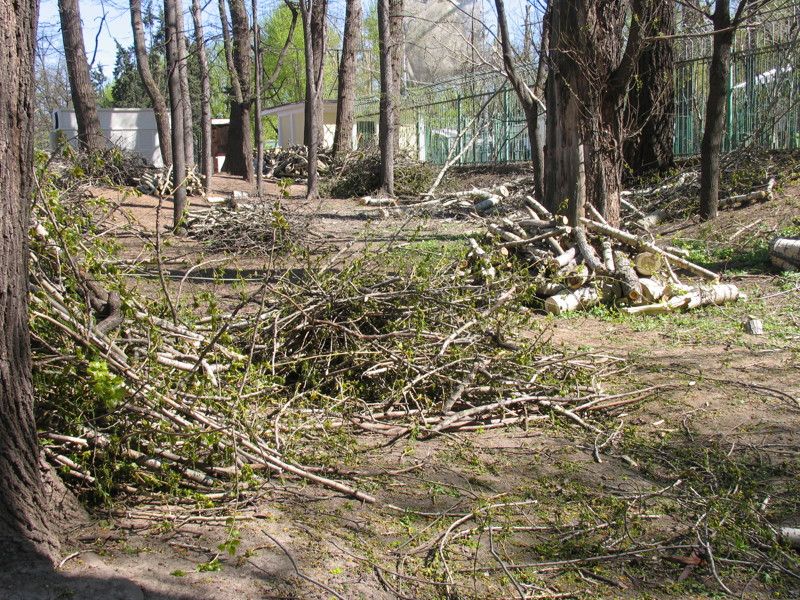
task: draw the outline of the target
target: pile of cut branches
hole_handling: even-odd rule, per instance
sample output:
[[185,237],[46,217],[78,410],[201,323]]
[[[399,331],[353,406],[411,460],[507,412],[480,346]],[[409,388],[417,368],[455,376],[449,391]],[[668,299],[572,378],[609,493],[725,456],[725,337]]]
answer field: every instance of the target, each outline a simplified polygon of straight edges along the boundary
[[[263,173],[266,178],[289,178],[296,179],[308,177],[308,148],[304,146],[290,146],[288,147],[277,147],[266,150],[264,154]],[[318,152],[317,172],[323,174],[329,172],[331,159],[326,152]]]
[[189,236],[207,243],[211,250],[226,252],[249,252],[261,255],[269,255],[275,252],[285,251],[302,241],[307,234],[310,223],[310,217],[296,214],[286,210],[278,201],[256,198],[236,200],[215,204],[208,208],[200,208],[189,211],[186,221]]
[[457,272],[450,260],[428,259],[413,260],[387,246],[359,259],[307,265],[301,278],[290,273],[265,282],[258,292],[246,296],[227,313],[193,314],[168,294],[157,299],[129,290],[117,270],[121,267],[99,230],[90,239],[85,218],[71,219],[68,204],[44,184],[34,209],[40,226],[32,243],[32,329],[40,431],[47,456],[82,490],[104,496],[115,491],[190,490],[220,499],[235,485],[240,492],[263,471],[303,477],[369,502],[376,499],[345,483],[320,477],[313,466],[302,466],[294,457],[302,455],[306,465],[324,457],[319,437],[334,429],[426,436],[461,429],[497,427],[559,418],[595,432],[601,427],[592,415],[609,412],[653,394],[652,388],[610,397],[600,387],[605,374],[625,367],[619,358],[589,355],[571,356],[550,350],[545,343],[546,331],[530,341],[505,339],[532,316],[518,300],[523,283],[512,275],[494,285],[477,284]]

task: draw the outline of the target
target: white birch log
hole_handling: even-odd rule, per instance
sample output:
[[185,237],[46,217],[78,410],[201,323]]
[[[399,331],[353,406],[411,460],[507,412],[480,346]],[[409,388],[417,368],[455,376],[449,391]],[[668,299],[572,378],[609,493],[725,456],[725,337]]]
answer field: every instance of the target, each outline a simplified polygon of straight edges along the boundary
[[792,262],[775,255],[771,255],[771,260],[772,264],[783,271],[797,271],[799,267]]
[[763,328],[763,324],[761,320],[751,315],[749,315],[747,319],[743,324],[743,328],[745,332],[751,335],[763,335],[764,331]]
[[800,262],[800,237],[779,237],[771,240],[769,244],[769,250],[771,255],[787,260],[796,265]]
[[535,293],[540,296],[552,296],[568,289],[561,283],[553,281],[541,281],[536,284]]
[[576,290],[584,286],[588,281],[590,277],[590,269],[584,264],[576,264],[567,275],[564,280],[567,287],[573,290]]
[[552,270],[557,271],[562,268],[565,267],[574,261],[577,251],[575,247],[574,247],[551,259],[548,265]]
[[711,271],[693,263],[681,257],[668,252],[647,241],[638,239],[636,236],[604,224],[589,220],[581,217],[581,221],[586,227],[603,234],[607,235],[636,248],[642,248],[664,256],[674,263],[710,281],[718,281],[719,275]]
[[601,295],[595,287],[591,286],[586,286],[576,290],[564,290],[546,299],[545,304],[545,310],[550,314],[559,315],[565,312],[575,310],[580,308],[585,309],[598,304],[601,300]]
[[613,273],[615,270],[615,266],[611,242],[608,240],[603,240],[602,244],[603,262],[605,270],[609,273]]
[[795,549],[800,549],[800,528],[794,527],[781,527],[780,532],[781,538],[791,547]]
[[637,302],[642,296],[642,291],[638,276],[632,266],[629,259],[624,253],[618,251],[613,254],[616,268],[614,274],[619,280],[621,285],[623,298],[624,297],[633,302]]
[[656,280],[649,278],[640,278],[639,282],[641,286],[643,299],[647,302],[654,302],[660,300],[664,295],[666,288],[664,284]]
[[660,254],[649,252],[643,252],[638,254],[634,257],[633,266],[638,274],[645,277],[649,277],[659,272],[664,264]]
[[483,212],[488,210],[498,205],[502,201],[502,197],[498,195],[493,195],[486,199],[481,201],[474,205],[474,209],[478,211]]
[[525,201],[526,205],[532,208],[539,217],[544,220],[552,220],[552,215],[549,210],[531,196],[526,196]]
[[646,230],[649,230],[667,220],[667,212],[659,209],[651,212],[636,222],[637,225]]

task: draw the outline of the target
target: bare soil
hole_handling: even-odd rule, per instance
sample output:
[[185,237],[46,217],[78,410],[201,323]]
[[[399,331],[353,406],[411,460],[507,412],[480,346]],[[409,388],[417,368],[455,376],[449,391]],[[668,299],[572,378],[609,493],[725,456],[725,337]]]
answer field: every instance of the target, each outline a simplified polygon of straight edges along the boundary
[[[347,463],[330,465],[379,498],[381,505],[366,505],[302,481],[274,478],[261,489],[225,506],[188,508],[166,499],[120,504],[72,525],[65,537],[63,566],[48,580],[48,595],[24,591],[25,572],[18,573],[16,595],[4,592],[0,578],[0,597],[196,599],[317,598],[378,599],[448,597],[439,559],[426,564],[428,529],[439,531],[462,515],[484,528],[483,547],[492,524],[477,517],[488,504],[529,497],[539,507],[525,512],[529,531],[494,540],[509,562],[532,563],[550,543],[553,562],[575,556],[569,521],[600,522],[581,512],[581,498],[623,499],[678,485],[669,465],[717,473],[707,461],[734,459],[745,452],[760,456],[761,463],[743,484],[759,503],[782,502],[795,490],[800,432],[800,282],[765,267],[723,276],[746,292],[748,300],[717,309],[703,309],[674,318],[651,317],[621,318],[606,314],[539,317],[535,331],[517,332],[518,336],[547,334],[554,345],[576,352],[599,352],[626,358],[626,369],[606,380],[613,392],[656,387],[657,392],[634,404],[607,426],[623,433],[600,451],[594,450],[601,441],[581,429],[563,424],[456,434],[428,440],[361,435]],[[576,564],[567,577],[550,566],[509,571],[485,549],[478,555],[465,540],[450,561],[463,570],[473,560],[480,570],[456,575],[464,586],[451,597],[530,598],[631,598],[712,597],[723,593],[719,579],[738,597],[765,599],[800,595],[798,581],[787,574],[779,581],[730,563],[703,562],[691,568],[643,552],[624,561],[602,560]],[[378,218],[352,200],[330,199],[308,203],[297,186],[283,203],[286,209],[312,215],[311,231],[322,247],[341,247],[356,238],[383,239],[403,224],[398,217]],[[771,202],[726,211],[711,225],[689,220],[667,223],[661,236],[738,243],[748,232],[733,235],[755,221],[776,231],[800,215],[800,188],[788,186]],[[134,226],[119,234],[128,258],[139,256],[156,231],[158,198],[94,189],[118,203]],[[228,259],[233,266],[258,268],[256,258],[209,256],[200,243],[173,238],[162,224],[169,223],[171,206],[165,206],[160,221],[168,255],[183,272],[204,261]],[[648,505],[663,534],[663,543],[704,532],[702,522],[687,523],[666,491],[663,503]],[[427,219],[404,225],[432,241],[484,230],[479,221]],[[228,195],[234,190],[255,191],[240,180],[219,175],[211,195]],[[742,496],[719,477],[709,483],[721,502],[734,502]],[[765,326],[764,336],[748,336],[740,325],[749,313],[761,318]],[[413,572],[440,583],[437,587],[391,576],[391,572]],[[800,523],[796,497],[793,505],[774,526]],[[632,437],[649,450],[630,457],[622,435]],[[410,519],[389,505],[440,515]],[[563,531],[547,539],[535,531],[540,525]],[[217,548],[231,539],[239,541],[232,555]],[[691,548],[661,552],[691,559]],[[605,551],[599,544],[595,555],[613,554],[615,546],[609,541]],[[277,187],[268,182],[267,194],[277,199]],[[111,577],[134,583],[111,584]]]

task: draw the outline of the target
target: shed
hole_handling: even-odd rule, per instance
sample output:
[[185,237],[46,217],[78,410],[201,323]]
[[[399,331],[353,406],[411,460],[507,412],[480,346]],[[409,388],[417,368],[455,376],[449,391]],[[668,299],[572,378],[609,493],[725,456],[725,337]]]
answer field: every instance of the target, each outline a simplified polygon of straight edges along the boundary
[[[163,167],[155,116],[153,109],[139,108],[113,108],[111,109],[98,109],[100,127],[109,144],[139,154],[149,163],[157,167]],[[57,148],[62,133],[71,144],[76,145],[78,129],[75,110],[70,108],[59,108],[52,113],[53,121],[53,129],[50,135],[50,143],[52,151]]]
[[[300,101],[261,110],[261,115],[277,117],[278,124],[278,146],[285,147],[296,145],[303,145],[305,125],[305,101]],[[324,100],[323,121],[324,132],[322,144],[325,147],[332,147],[336,123],[336,100]]]

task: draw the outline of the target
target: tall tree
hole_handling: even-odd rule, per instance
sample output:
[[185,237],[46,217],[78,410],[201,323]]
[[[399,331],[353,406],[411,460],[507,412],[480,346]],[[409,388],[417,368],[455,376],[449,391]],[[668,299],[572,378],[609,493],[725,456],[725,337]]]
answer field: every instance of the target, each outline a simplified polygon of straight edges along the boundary
[[706,104],[704,134],[701,143],[700,202],[700,217],[705,220],[717,218],[719,199],[720,162],[725,120],[725,106],[728,93],[732,46],[736,30],[769,0],[740,0],[733,18],[730,13],[731,7],[730,0],[715,0],[713,14],[707,14],[713,25],[713,48],[711,62],[709,69],[709,93]]
[[255,74],[254,81],[254,107],[255,111],[254,130],[256,149],[256,172],[257,194],[260,198],[263,193],[263,168],[264,152],[262,128],[261,103],[262,86],[261,49],[260,29],[258,23],[258,13],[257,0],[252,0],[253,32],[253,45],[254,51],[253,58],[254,70]]
[[624,154],[627,165],[634,175],[642,175],[651,170],[662,172],[671,168],[674,163],[673,151],[674,133],[674,90],[673,73],[674,67],[673,36],[675,32],[676,12],[674,3],[664,0],[643,0],[644,8],[641,27],[643,42],[636,69],[636,85],[631,86],[630,93],[626,107],[626,123],[631,132],[624,144]]
[[394,72],[395,63],[391,58],[396,41],[393,37],[394,32],[389,24],[392,12],[392,0],[377,0],[377,8],[379,35],[380,76],[380,106],[379,129],[379,144],[381,161],[380,168],[380,194],[391,197],[395,196],[394,185],[395,143],[397,126],[396,121],[397,112],[396,107],[398,92],[396,87],[397,79]]
[[184,29],[183,5],[181,0],[174,0],[176,4],[177,22],[177,28],[176,32],[178,48],[178,68],[182,98],[183,110],[184,148],[187,168],[193,168],[195,164],[194,137],[192,111],[189,82],[189,73],[187,55],[187,41]]
[[97,108],[97,98],[91,78],[85,50],[81,20],[78,0],[58,0],[59,9],[65,55],[68,69],[73,106],[75,110],[78,129],[78,139],[82,148],[88,151],[95,151],[104,149],[106,145],[101,132]]
[[152,74],[150,67],[147,48],[145,40],[141,8],[141,0],[129,0],[132,28],[134,36],[134,45],[138,70],[154,109],[163,164],[168,167],[172,165],[172,146],[170,120],[169,113],[165,99]]
[[251,130],[251,76],[249,22],[244,0],[229,0],[232,34],[225,35],[228,30],[224,4],[224,0],[220,0],[224,40],[226,40],[226,59],[229,65],[232,92],[228,144],[225,161],[222,170],[231,174],[241,176],[248,182],[253,182],[254,172]]
[[39,448],[34,419],[27,303],[28,299],[28,244],[29,210],[33,179],[33,71],[38,15],[38,0],[30,2],[0,2],[0,40],[3,50],[0,54],[0,138],[4,156],[0,177],[0,545],[4,550],[4,559],[44,557],[53,560],[58,554],[58,543],[51,526],[50,513],[39,469]]
[[300,10],[305,42],[306,74],[305,127],[304,134],[308,151],[308,170],[307,199],[319,198],[317,165],[319,148],[322,142],[324,68],[327,33],[326,21],[328,0],[300,0]]
[[[529,143],[531,150],[531,159],[534,177],[534,186],[535,196],[540,200],[544,198],[544,153],[539,134],[539,116],[544,110],[544,105],[542,101],[546,76],[546,62],[544,58],[549,41],[550,28],[549,23],[549,0],[546,2],[545,15],[543,20],[538,67],[535,81],[532,89],[516,67],[517,60],[514,55],[507,23],[504,0],[495,0],[498,22],[498,30],[501,46],[505,73],[515,92],[525,115]],[[526,26],[526,44],[528,35]]]
[[405,92],[404,72],[405,52],[404,19],[404,0],[389,0],[389,33],[391,41],[389,48],[389,56],[392,63],[391,73],[394,80],[392,87],[397,97],[392,106],[392,113],[390,118],[394,124],[392,138],[395,155],[400,151],[399,123],[400,113],[400,104],[399,99]]
[[211,106],[211,89],[209,64],[201,16],[201,9],[200,0],[192,0],[192,13],[200,75],[200,107],[201,111],[200,120],[201,137],[200,170],[203,177],[203,188],[208,192],[211,188],[213,173]]
[[360,37],[362,14],[361,0],[347,0],[342,48],[339,69],[336,126],[332,151],[334,155],[352,150],[353,146],[353,138],[355,94],[356,60]]
[[167,41],[167,62],[169,85],[170,108],[173,126],[172,131],[172,138],[173,226],[177,230],[182,223],[186,202],[186,162],[184,129],[180,126],[184,121],[184,96],[181,88],[179,66],[179,39],[177,33],[180,24],[175,0],[164,0]]

